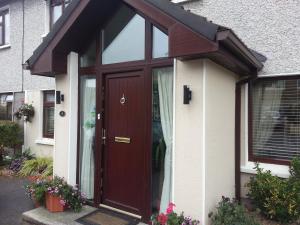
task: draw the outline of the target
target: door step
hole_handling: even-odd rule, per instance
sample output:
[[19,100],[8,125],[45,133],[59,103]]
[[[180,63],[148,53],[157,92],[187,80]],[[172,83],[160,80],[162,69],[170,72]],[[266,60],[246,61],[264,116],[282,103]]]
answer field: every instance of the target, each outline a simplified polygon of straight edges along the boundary
[[104,208],[120,213],[133,217],[139,219],[141,219],[141,216],[134,214],[118,209],[102,204],[98,205],[103,208]]

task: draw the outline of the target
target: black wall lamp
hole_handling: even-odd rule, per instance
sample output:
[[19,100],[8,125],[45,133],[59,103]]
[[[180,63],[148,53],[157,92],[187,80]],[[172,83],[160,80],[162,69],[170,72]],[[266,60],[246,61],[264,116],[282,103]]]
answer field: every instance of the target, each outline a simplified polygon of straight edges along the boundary
[[64,102],[64,94],[61,94],[61,91],[56,91],[56,104],[61,104],[61,102]]
[[188,86],[186,85],[184,85],[184,91],[183,104],[187,105],[191,103],[190,102],[192,99],[192,92]]

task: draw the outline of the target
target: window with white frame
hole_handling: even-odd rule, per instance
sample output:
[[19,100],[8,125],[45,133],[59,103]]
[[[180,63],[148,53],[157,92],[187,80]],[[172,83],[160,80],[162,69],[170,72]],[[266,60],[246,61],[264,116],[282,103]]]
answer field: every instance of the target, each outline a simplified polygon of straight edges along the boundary
[[53,139],[54,137],[54,125],[55,107],[55,91],[53,90],[49,91],[44,91],[43,96],[43,138],[49,138]]
[[61,16],[68,5],[70,4],[71,0],[50,0],[50,27],[52,27]]
[[0,46],[7,45],[10,43],[10,24],[9,9],[5,9],[1,10],[0,8]]
[[284,78],[268,79],[258,79],[251,84],[250,93],[250,122],[249,126],[250,130],[249,147],[250,145],[249,157],[251,161],[256,161],[285,164],[295,157],[300,155],[300,92],[299,85],[300,77],[291,79]]

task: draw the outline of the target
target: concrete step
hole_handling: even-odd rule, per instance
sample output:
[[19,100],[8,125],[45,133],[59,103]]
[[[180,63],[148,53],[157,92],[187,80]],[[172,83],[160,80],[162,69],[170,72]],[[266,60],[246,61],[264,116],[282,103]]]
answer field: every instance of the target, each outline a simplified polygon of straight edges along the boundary
[[[77,222],[76,221],[76,220],[98,209],[88,206],[84,206],[81,212],[79,213],[75,213],[71,211],[69,211],[58,213],[51,213],[46,209],[43,207],[37,208],[33,210],[23,213],[22,218],[22,225],[83,225]],[[142,223],[141,223],[138,225],[147,225]]]

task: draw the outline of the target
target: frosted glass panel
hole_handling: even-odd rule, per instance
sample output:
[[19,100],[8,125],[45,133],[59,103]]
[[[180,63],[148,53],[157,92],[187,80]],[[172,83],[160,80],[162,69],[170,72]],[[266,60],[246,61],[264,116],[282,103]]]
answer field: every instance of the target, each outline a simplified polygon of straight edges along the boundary
[[169,52],[168,45],[168,36],[157,28],[155,27],[153,27],[153,58],[157,58],[168,57],[169,54],[167,53]]
[[102,64],[108,64],[124,62],[130,61],[143,60],[145,57],[145,20],[131,9],[124,5],[123,4],[116,14],[102,31],[103,49],[102,60]]

